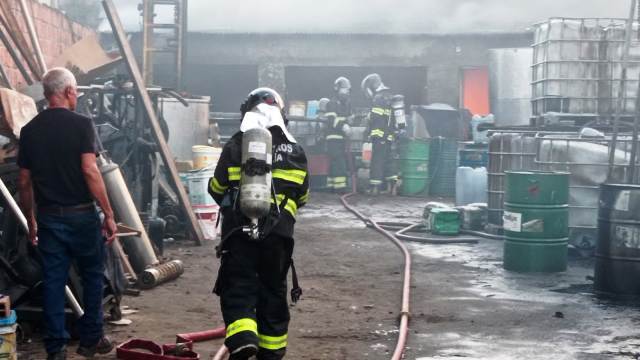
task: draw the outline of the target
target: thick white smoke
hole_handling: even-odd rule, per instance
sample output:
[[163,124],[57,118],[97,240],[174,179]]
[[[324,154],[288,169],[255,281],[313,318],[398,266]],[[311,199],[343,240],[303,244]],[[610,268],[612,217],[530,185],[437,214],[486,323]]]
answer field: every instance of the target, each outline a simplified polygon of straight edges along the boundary
[[[444,33],[510,31],[521,31],[533,23],[555,16],[574,17],[626,17],[630,0],[430,0],[276,0],[269,1],[255,0],[230,1],[226,0],[189,0],[190,11],[189,28],[193,31],[257,32],[386,33]],[[128,30],[138,30],[140,23],[136,0],[115,0]]]

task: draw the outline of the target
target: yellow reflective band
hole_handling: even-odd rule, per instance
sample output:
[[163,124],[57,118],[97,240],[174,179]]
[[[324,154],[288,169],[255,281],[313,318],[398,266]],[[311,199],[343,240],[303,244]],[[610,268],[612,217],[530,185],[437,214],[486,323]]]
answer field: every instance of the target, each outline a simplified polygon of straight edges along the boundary
[[390,176],[385,178],[387,179],[385,180],[398,180],[399,177],[397,176]]
[[344,117],[336,117],[334,120],[334,126],[332,127],[337,128],[341,121],[342,122],[346,120],[346,118]]
[[305,203],[308,201],[310,195],[310,191],[308,189],[307,191],[304,195],[300,197],[299,202],[304,204]]
[[325,139],[330,140],[342,140],[345,138],[341,135],[329,135],[325,137],[327,138]]
[[274,179],[279,179],[292,182],[301,185],[303,184],[307,174],[307,172],[302,170],[291,169],[287,170],[283,169],[274,169],[272,174]]
[[287,347],[288,334],[281,336],[277,336],[277,337],[258,334],[259,340],[259,347],[264,349],[271,350],[278,350]]
[[342,182],[346,182],[347,181],[347,177],[336,177],[334,178],[333,178],[336,183]]
[[370,136],[373,137],[380,137],[380,138],[384,137],[384,131],[380,129],[374,129],[373,131],[372,129]]
[[236,334],[241,333],[239,332],[249,331],[257,335],[257,323],[254,319],[248,318],[243,318],[234,322],[227,327],[226,334],[226,338],[229,338]]
[[382,183],[382,181],[380,180],[370,180],[370,184],[375,185],[381,185]]
[[[297,213],[298,207],[295,201],[291,200],[292,199],[287,199],[287,202],[284,207],[284,210],[288,211],[293,217],[295,217]],[[285,195],[281,194],[277,194],[276,197],[278,206],[281,206],[285,198]],[[271,203],[274,203],[273,199],[272,199]]]
[[224,192],[224,191],[228,189],[228,186],[222,186],[215,177],[211,179],[210,184],[210,188],[214,193],[222,195]]
[[337,113],[333,112],[328,112],[324,114],[326,115],[324,116],[329,117],[337,117]]
[[378,115],[383,116],[389,116],[391,115],[391,111],[392,110],[383,108],[377,107],[373,108],[372,108],[371,112]]
[[241,168],[239,167],[229,167],[228,170],[228,175],[229,181],[239,181],[241,178]]

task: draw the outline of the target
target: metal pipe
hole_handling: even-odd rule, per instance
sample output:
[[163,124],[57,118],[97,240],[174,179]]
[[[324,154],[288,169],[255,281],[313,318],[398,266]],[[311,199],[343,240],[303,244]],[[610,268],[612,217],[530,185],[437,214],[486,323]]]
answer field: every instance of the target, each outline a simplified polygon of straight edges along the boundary
[[[28,223],[25,216],[10,192],[2,180],[0,178],[0,191],[5,200],[7,204],[11,209],[25,233],[29,233]],[[78,318],[83,316],[84,312],[82,308],[76,299],[71,290],[68,286],[65,286],[65,296],[69,305],[74,313]]]
[[139,286],[143,289],[150,289],[166,282],[176,279],[184,273],[184,264],[179,260],[174,260],[169,262],[144,270],[139,277]]
[[628,20],[626,24],[626,29],[624,47],[622,59],[622,69],[620,85],[618,93],[618,98],[616,104],[616,111],[613,124],[613,134],[609,157],[609,170],[607,178],[610,181],[614,173],[615,157],[619,128],[618,128],[623,106],[625,86],[627,76],[628,60],[630,52],[631,35],[633,28],[633,23],[637,6],[637,0],[631,0],[631,6]]
[[28,8],[25,0],[19,0],[19,2],[24,20],[27,26],[28,32],[38,64],[42,73],[46,73],[47,67],[40,45],[36,29],[34,24],[33,19]]
[[98,158],[98,164],[104,180],[110,200],[114,208],[116,215],[120,221],[140,232],[140,237],[126,237],[122,238],[122,243],[133,267],[135,271],[139,273],[145,270],[149,266],[157,264],[158,260],[153,249],[153,247],[131,196],[119,166],[111,161],[106,159],[104,155]]
[[[24,66],[19,55],[16,51],[14,45],[10,42],[9,38],[5,32],[5,30],[10,32],[10,30],[5,27],[5,29],[0,29],[0,40],[3,44],[5,48],[8,52],[28,86],[33,84],[33,80],[26,68]],[[0,19],[2,19],[2,15],[0,15]]]

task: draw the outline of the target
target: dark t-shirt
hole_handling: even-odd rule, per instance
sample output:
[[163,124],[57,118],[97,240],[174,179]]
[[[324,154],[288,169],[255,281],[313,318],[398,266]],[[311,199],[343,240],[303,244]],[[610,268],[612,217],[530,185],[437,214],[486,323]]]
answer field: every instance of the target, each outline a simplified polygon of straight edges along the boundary
[[81,169],[81,155],[87,153],[96,153],[95,136],[92,120],[84,116],[63,108],[46,109],[39,114],[21,130],[18,163],[19,167],[30,170],[35,196],[35,202],[39,207],[58,206],[72,206],[92,202],[93,200]]

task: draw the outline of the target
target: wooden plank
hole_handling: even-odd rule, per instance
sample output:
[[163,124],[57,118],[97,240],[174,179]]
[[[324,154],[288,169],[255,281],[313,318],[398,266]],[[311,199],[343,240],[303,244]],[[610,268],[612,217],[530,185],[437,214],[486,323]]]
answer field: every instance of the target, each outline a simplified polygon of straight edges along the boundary
[[139,68],[135,61],[135,58],[123,27],[112,0],[103,0],[102,4],[129,71],[134,83],[136,89],[141,99],[151,127],[152,133],[159,147],[160,154],[169,173],[172,184],[177,193],[179,202],[188,220],[188,224],[191,232],[197,244],[203,245],[204,236],[191,207],[189,199],[185,189],[181,184],[177,169],[173,157],[162,132],[161,128],[150,97],[148,93]]
[[137,275],[134,270],[119,240],[116,238],[113,243],[113,247],[117,255],[120,259],[123,266],[124,271],[128,274],[129,278],[136,282],[137,282]]

